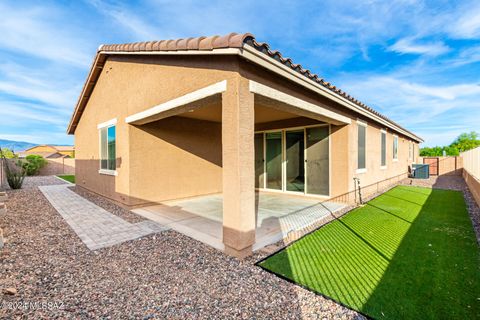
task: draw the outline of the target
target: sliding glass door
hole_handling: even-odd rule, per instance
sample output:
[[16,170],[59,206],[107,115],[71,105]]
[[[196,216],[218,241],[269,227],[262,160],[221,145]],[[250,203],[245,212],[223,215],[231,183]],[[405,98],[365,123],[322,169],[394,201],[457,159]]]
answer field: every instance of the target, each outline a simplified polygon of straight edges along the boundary
[[286,144],[285,149],[286,183],[286,191],[303,192],[305,191],[305,174],[304,151],[305,144],[304,141],[304,137],[305,133],[303,129],[302,130],[286,131],[285,136]]
[[255,188],[263,188],[264,186],[264,166],[265,162],[264,157],[264,134],[262,133],[256,133],[254,137],[255,157]]
[[282,131],[272,132],[266,133],[265,137],[266,149],[266,188],[278,190],[282,190]]
[[324,195],[329,195],[329,126],[324,126],[322,127],[315,127],[306,129],[307,144],[306,153],[307,160],[306,164],[307,178],[307,191],[309,194]]
[[330,191],[329,162],[329,126],[317,126],[298,129],[275,131],[255,134],[255,187],[290,192],[328,196]]

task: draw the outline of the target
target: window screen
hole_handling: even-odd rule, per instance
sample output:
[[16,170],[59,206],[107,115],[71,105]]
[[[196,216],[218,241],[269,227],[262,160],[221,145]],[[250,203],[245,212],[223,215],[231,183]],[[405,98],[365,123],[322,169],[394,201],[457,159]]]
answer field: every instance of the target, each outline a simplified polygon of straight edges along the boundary
[[363,125],[357,124],[358,130],[358,164],[357,168],[360,169],[365,169],[366,167],[366,127]]
[[381,132],[381,166],[386,166],[386,134],[385,132]]
[[395,136],[393,138],[393,159],[398,159],[398,138],[399,137]]
[[100,159],[101,159],[100,163],[101,169],[106,170],[116,170],[116,126],[109,126],[111,127],[101,128],[100,131],[100,153],[101,151]]

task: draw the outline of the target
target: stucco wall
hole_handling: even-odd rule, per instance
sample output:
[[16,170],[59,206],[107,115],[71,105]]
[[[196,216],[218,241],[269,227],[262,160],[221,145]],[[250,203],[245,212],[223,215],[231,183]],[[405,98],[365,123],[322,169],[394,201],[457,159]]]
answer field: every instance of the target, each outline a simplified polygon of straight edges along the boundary
[[[414,143],[415,147],[413,160],[409,160],[409,153],[408,144],[411,139],[384,127],[363,116],[359,115],[339,104],[322,97],[317,94],[287,80],[279,77],[267,70],[245,61],[240,61],[240,72],[243,77],[261,83],[309,102],[321,105],[325,108],[334,111],[350,118],[353,123],[343,126],[331,126],[331,185],[331,197],[338,197],[354,190],[353,176],[358,177],[364,187],[382,181],[389,184],[394,183],[397,179],[391,179],[400,175],[407,178],[408,165],[414,163],[418,156],[418,144]],[[356,174],[357,164],[357,119],[367,123],[367,133],[366,148],[367,156],[366,160],[367,172]],[[380,132],[381,128],[387,131],[386,151],[387,169],[381,169],[381,155]],[[393,134],[398,135],[398,161],[393,161]],[[364,194],[371,193],[374,188],[367,188]]]
[[[368,123],[367,136],[367,172],[357,174],[357,115],[344,107],[249,63],[230,57],[160,57],[118,57],[110,57],[105,65],[76,130],[75,136],[77,184],[88,189],[129,205],[135,205],[222,191],[221,141],[221,124],[208,121],[193,120],[175,117],[136,127],[125,123],[126,117],[182,95],[223,80],[251,79],[310,102],[322,104],[326,108],[352,118],[352,124],[345,126],[331,126],[331,196],[337,196],[354,190],[353,175],[359,178],[364,186],[406,173],[412,161],[408,159],[408,139],[399,134],[399,149],[398,162],[392,159],[393,133],[387,129],[387,169],[380,169],[380,129],[385,129],[367,119],[361,119]],[[99,142],[97,125],[117,117],[117,176],[99,175]],[[414,151],[418,154],[418,144]]]
[[141,202],[156,202],[164,200],[190,197],[199,195],[222,192],[222,162],[221,123],[178,117],[171,117],[145,125],[131,128],[130,133],[130,141],[136,141],[130,147],[130,172],[131,176],[130,185],[131,196]]
[[[145,150],[135,146],[137,142],[129,139],[142,134],[136,128],[125,123],[126,117],[177,97],[220,81],[237,77],[237,60],[220,56],[197,57],[193,56],[185,57],[125,57],[117,56],[109,58],[104,67],[75,132],[76,166],[77,184],[83,187],[128,205],[134,205],[154,199],[149,191],[149,195],[144,195],[142,190],[155,190],[157,185],[140,186],[139,179],[134,176],[140,172],[138,163],[145,161],[153,145],[141,143]],[[99,141],[97,125],[114,118],[118,120],[116,131],[117,143],[117,167],[118,177],[99,174]],[[203,173],[200,169],[196,174],[200,180]],[[160,182],[162,173],[156,173]],[[135,173],[130,172],[130,168],[136,168]],[[187,195],[184,189],[180,194]],[[203,176],[206,181],[211,177]],[[129,198],[132,193],[137,197]],[[156,199],[162,199],[161,193]],[[132,189],[131,181],[135,181]],[[210,186],[207,190],[214,190]]]

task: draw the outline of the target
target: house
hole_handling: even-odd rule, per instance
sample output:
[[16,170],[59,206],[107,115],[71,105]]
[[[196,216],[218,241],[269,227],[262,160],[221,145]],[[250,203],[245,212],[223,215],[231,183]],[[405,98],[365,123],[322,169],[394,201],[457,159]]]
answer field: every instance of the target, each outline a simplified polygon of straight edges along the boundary
[[[321,201],[356,195],[354,178],[359,178],[363,186],[407,176],[408,168],[416,159],[421,138],[346,93],[263,43],[257,41],[253,35],[232,33],[228,35],[113,45],[102,45],[97,52],[68,127],[68,133],[75,135],[77,186],[90,190],[132,208],[166,203],[173,200],[206,197],[210,202],[197,203],[200,209],[216,201],[220,209],[221,241],[225,252],[237,256],[246,256],[254,250],[258,233],[259,209],[258,194],[270,194],[284,202],[306,199]],[[169,206],[180,215],[184,213],[178,203]],[[220,198],[207,197],[220,194]]]
[[19,156],[23,158],[29,155],[40,155],[47,159],[56,158],[75,158],[75,152],[73,146],[67,146],[45,145],[38,145],[19,153]]

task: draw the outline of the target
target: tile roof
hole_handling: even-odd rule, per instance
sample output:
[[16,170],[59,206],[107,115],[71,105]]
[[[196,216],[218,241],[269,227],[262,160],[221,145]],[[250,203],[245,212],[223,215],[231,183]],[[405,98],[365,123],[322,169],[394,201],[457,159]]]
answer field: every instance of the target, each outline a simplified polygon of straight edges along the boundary
[[[278,51],[270,49],[270,46],[264,42],[258,42],[252,34],[248,33],[239,34],[235,33],[231,33],[223,36],[216,36],[188,38],[183,39],[140,42],[121,44],[101,45],[98,50],[94,65],[97,61],[103,65],[107,57],[98,55],[99,53],[110,54],[125,52],[147,52],[170,51],[188,51],[193,50],[198,51],[231,48],[242,48],[247,45],[268,56],[315,82],[375,115],[402,129],[421,140],[420,138],[382,114],[358,100],[344,91],[307,69],[303,68],[301,64],[294,63],[291,58],[285,57]],[[84,88],[90,86],[93,91],[94,82],[88,80]],[[72,121],[71,121],[68,132],[73,134]],[[92,66],[91,73],[95,71]],[[75,114],[72,118],[74,121]]]

